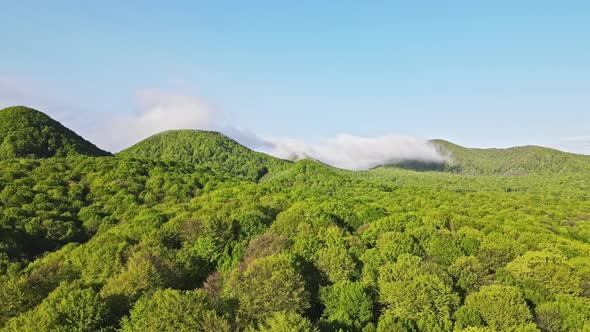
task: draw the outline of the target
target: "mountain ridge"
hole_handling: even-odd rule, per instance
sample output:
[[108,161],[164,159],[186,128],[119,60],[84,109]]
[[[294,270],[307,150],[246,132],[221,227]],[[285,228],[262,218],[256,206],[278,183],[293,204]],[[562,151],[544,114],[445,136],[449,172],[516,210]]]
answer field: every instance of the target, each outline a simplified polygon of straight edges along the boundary
[[590,169],[590,156],[565,152],[546,147],[531,145],[513,147],[504,149],[494,148],[488,149],[474,148],[466,148],[444,141],[439,140],[434,143],[443,149],[443,153],[450,152],[452,159],[451,165],[460,166],[460,172],[473,175],[482,174],[523,175],[531,173],[556,173],[577,172]]
[[494,175],[513,176],[544,173],[561,173],[585,171],[590,169],[590,156],[566,152],[546,147],[534,145],[517,146],[508,148],[469,148],[441,139],[429,140],[444,158],[445,162],[438,162],[406,161],[394,164],[382,165],[386,167],[396,167],[420,171],[440,171],[456,173],[466,175]]
[[[250,149],[220,132],[189,129],[163,131],[151,136],[115,154],[120,157],[144,159],[157,159],[197,164],[225,171],[231,175],[258,181],[268,173],[285,169],[292,162]],[[455,173],[463,175],[493,175],[514,176],[543,173],[557,173],[587,171],[590,167],[590,156],[560,151],[555,149],[533,145],[520,146],[507,148],[469,148],[441,139],[429,140],[446,160],[445,163],[409,160],[386,164],[377,167],[394,167],[418,171],[434,171]],[[95,145],[42,112],[25,106],[12,106],[0,110],[0,159],[65,157],[72,155],[111,156],[109,152],[100,149]]]
[[72,155],[107,156],[112,155],[108,152],[103,150],[44,113],[29,107],[21,106],[12,106],[0,110],[0,159],[19,158],[35,158],[64,157]]

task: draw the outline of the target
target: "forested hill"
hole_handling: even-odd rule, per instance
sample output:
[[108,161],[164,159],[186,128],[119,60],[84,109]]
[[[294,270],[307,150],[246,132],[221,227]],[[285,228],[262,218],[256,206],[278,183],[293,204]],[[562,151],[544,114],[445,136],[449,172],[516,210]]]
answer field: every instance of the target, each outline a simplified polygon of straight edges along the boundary
[[[285,169],[289,162],[259,152],[253,151],[218,132],[194,130],[171,130],[154,135],[118,153],[122,157],[183,162],[188,162],[225,171],[230,175],[249,179],[258,180],[268,173]],[[590,156],[568,153],[544,147],[532,146],[515,147],[506,149],[488,149],[466,148],[444,140],[431,141],[448,160],[444,163],[431,163],[407,161],[387,166],[423,171],[442,171],[470,175],[518,175],[567,173],[584,172],[590,169]],[[17,158],[34,158],[63,157],[71,155],[106,156],[110,155],[43,113],[25,106],[15,106],[0,110],[0,159]]]
[[586,172],[590,169],[590,156],[564,152],[540,146],[525,146],[502,149],[492,148],[488,149],[472,148],[463,147],[444,140],[433,140],[431,141],[447,161],[443,163],[431,162],[407,161],[392,165],[386,167],[395,167],[421,171],[440,171],[456,173],[466,175],[491,175],[518,176],[534,174],[548,174]]
[[487,149],[467,148],[442,140],[433,140],[443,154],[450,157],[449,168],[462,174],[481,175],[497,174],[502,175],[520,175],[540,173],[564,173],[581,172],[590,170],[590,156],[568,153],[544,147],[534,146],[524,146],[505,149]]
[[111,154],[98,148],[93,144],[78,135],[43,113],[33,109],[22,106],[16,106],[0,110],[0,159],[15,158],[33,158],[64,157],[70,155],[77,154],[93,156],[106,156]]
[[[392,332],[590,331],[590,169],[583,167],[583,157],[546,150],[511,149],[504,153],[466,149],[442,142],[468,174],[497,174],[488,176],[466,176],[450,172],[419,172],[383,167],[369,171],[346,171],[308,159],[292,163],[249,150],[219,133],[183,130],[160,133],[112,157],[40,158],[0,158],[0,331],[157,332],[189,331],[306,332]],[[520,176],[500,176],[503,164],[523,165],[542,172]],[[535,166],[534,159],[547,153],[566,165],[578,165],[565,171],[546,162]],[[28,112],[49,122],[42,114]]]
[[154,135],[118,153],[117,156],[145,159],[154,159],[192,163],[223,170],[231,174],[257,180],[272,170],[280,170],[290,163],[259,152],[253,151],[220,133],[211,131],[191,130],[171,130]]

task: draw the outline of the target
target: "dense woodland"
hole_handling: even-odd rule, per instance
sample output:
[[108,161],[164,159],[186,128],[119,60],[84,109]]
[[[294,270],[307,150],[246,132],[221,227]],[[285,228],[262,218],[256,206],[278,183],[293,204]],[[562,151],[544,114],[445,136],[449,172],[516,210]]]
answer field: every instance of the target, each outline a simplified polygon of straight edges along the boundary
[[433,142],[453,160],[439,169],[388,166],[357,172],[338,169],[310,160],[287,162],[252,151],[217,133],[194,131],[175,131],[159,134],[113,156],[101,150],[38,111],[19,107],[0,110],[0,329],[4,331],[500,331],[590,331],[590,158],[532,146],[501,151],[466,149],[441,140]]

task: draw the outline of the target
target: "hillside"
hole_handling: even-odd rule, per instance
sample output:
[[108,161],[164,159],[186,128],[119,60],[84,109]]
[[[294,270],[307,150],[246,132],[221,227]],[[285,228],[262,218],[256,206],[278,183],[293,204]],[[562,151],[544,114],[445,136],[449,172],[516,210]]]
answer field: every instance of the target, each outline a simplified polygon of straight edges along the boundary
[[117,156],[147,159],[157,159],[192,163],[217,169],[221,169],[231,174],[257,180],[273,169],[279,169],[290,163],[285,161],[251,150],[218,132],[194,130],[171,130],[154,135],[118,153]]
[[111,154],[98,148],[93,144],[84,139],[58,122],[43,113],[33,109],[22,106],[16,106],[0,110],[0,159],[15,158],[35,158],[64,157],[70,155],[77,154],[93,156],[106,156]]
[[418,171],[436,171],[456,173],[466,175],[490,175],[519,176],[531,174],[545,174],[590,172],[590,156],[568,153],[544,147],[534,146],[525,146],[502,149],[492,148],[488,149],[468,148],[443,140],[431,140],[447,161],[443,163],[415,161],[407,161],[385,166]]
[[[109,158],[4,158],[0,164],[0,331],[221,331],[383,332],[388,331],[588,331],[590,319],[590,187],[586,157],[535,147],[494,150],[468,149],[442,141],[434,142],[455,160],[447,165],[405,163],[399,167],[383,167],[366,171],[346,171],[308,159],[292,163],[253,151],[216,132],[181,130],[159,133]],[[74,136],[42,114],[31,110],[23,113]],[[428,172],[407,171],[404,167]]]
[[442,140],[431,141],[436,144],[441,152],[450,159],[446,169],[463,174],[478,175],[488,175],[492,174],[505,175],[520,175],[544,173],[546,174],[557,173],[585,172],[590,170],[590,156],[568,153],[544,147],[534,146],[526,146],[503,149],[487,149],[467,148]]

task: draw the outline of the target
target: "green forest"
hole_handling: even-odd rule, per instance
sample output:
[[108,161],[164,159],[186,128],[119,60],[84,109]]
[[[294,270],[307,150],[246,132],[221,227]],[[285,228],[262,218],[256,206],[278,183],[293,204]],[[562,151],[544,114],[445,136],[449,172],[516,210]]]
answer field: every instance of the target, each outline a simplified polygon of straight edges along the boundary
[[590,331],[590,157],[530,146],[507,149],[468,149],[439,139],[431,142],[450,160],[441,166],[409,162],[361,171],[341,170],[313,160],[285,161],[251,150],[219,133],[193,130],[168,131],[149,138],[114,155],[100,149],[41,112],[25,107],[12,107],[0,111],[0,331],[155,331],[365,331]]

